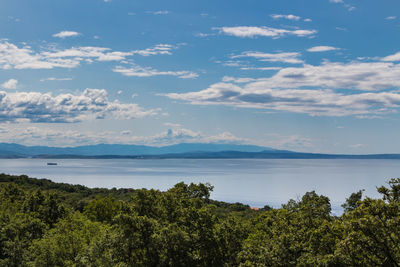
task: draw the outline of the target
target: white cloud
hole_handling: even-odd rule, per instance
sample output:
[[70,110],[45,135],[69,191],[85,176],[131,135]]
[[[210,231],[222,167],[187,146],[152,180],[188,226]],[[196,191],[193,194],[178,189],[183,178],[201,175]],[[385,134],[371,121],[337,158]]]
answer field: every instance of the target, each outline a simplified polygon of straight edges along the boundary
[[400,61],[400,52],[398,52],[392,55],[387,56],[381,59],[382,61],[391,62]]
[[338,48],[330,46],[315,46],[306,50],[309,52],[322,52],[331,51],[340,50],[340,48]]
[[384,19],[388,20],[394,20],[398,17],[396,16],[389,16]]
[[120,66],[116,66],[113,70],[115,72],[120,73],[125,76],[140,77],[164,76],[175,76],[179,78],[186,79],[193,79],[198,77],[198,74],[190,71],[159,71],[150,67],[144,67],[137,65],[132,65],[132,66],[128,68]]
[[124,144],[147,145],[170,145],[184,142],[197,143],[249,143],[249,139],[239,138],[228,132],[224,132],[214,135],[205,135],[203,133],[181,128],[169,130],[150,136],[140,136],[136,135],[130,130],[125,130],[117,132],[111,131],[105,131],[101,132],[95,131],[86,131],[70,129],[62,130],[51,125],[41,125],[40,127],[32,126],[32,124],[23,123],[19,124],[4,124],[0,125],[0,142],[15,143],[27,145],[42,145],[44,143],[50,146],[64,146],[64,147],[81,145],[104,144]]
[[5,89],[16,89],[18,84],[18,80],[14,79],[9,79],[9,80],[1,84],[1,87]]
[[73,31],[62,31],[60,32],[52,35],[52,36],[57,38],[61,38],[63,39],[69,37],[75,37],[81,35],[80,33]]
[[318,32],[315,30],[306,30],[300,29],[292,30],[280,29],[268,27],[262,26],[264,27],[250,26],[238,26],[236,27],[227,27],[215,28],[213,29],[218,30],[222,33],[233,36],[238,37],[244,38],[248,37],[251,38],[255,37],[260,36],[275,38],[279,38],[284,36],[291,35],[301,37],[312,36]]
[[172,45],[168,44],[159,44],[152,47],[146,49],[140,50],[136,50],[132,51],[132,54],[137,54],[142,56],[161,55],[172,55],[171,50],[175,49],[176,47]]
[[283,68],[279,67],[242,67],[239,69],[244,70],[253,70],[264,71],[279,70]]
[[203,38],[211,36],[215,36],[215,34],[207,33],[195,33],[194,36],[198,37]]
[[[168,98],[185,101],[197,105],[224,105],[236,107],[265,109],[303,113],[315,116],[344,116],[353,115],[361,118],[372,115],[380,115],[395,112],[400,108],[400,92],[394,88],[400,88],[400,65],[388,62],[374,62],[362,63],[358,62],[342,63],[326,62],[318,66],[306,65],[295,68],[283,68],[271,77],[254,79],[247,78],[241,81],[240,78],[224,77],[223,82],[214,84],[208,88],[197,92],[165,94]],[[393,90],[377,93],[362,93],[354,92],[350,93],[334,92],[344,89],[367,91],[382,90]],[[240,82],[244,84],[239,86]]]
[[368,91],[395,88],[400,86],[400,65],[389,62],[369,62],[365,63],[361,62],[339,63],[325,62],[321,65],[316,66],[310,65],[305,65],[301,67],[293,67],[283,68],[270,78],[266,78],[261,81],[253,85],[262,88],[308,88],[313,87],[317,88],[338,89],[352,89]]
[[299,59],[301,55],[301,53],[295,52],[273,53],[266,53],[254,51],[246,51],[239,55],[232,56],[231,58],[239,58],[248,57],[255,58],[261,61],[268,62],[278,62],[294,64],[299,64],[304,63],[303,60]]
[[107,92],[103,89],[86,89],[80,95],[66,94],[61,94],[53,97],[50,93],[46,94],[35,92],[22,92],[8,93],[0,90],[0,121],[11,122],[21,120],[21,119],[32,122],[44,122],[48,123],[67,122],[77,122],[87,120],[103,119],[110,116],[116,119],[130,119],[139,118],[147,116],[156,115],[159,110],[144,110],[136,104],[128,103],[121,103],[117,101],[110,101],[107,96]]
[[352,11],[356,9],[355,7],[349,4],[347,4],[342,0],[329,0],[329,2],[334,3],[338,3],[343,4],[343,5],[347,10],[351,12]]
[[307,18],[303,20],[305,21],[303,22],[311,22],[313,21],[309,18]]
[[21,48],[4,40],[0,41],[0,69],[42,69],[65,68],[74,68],[78,66],[83,62],[91,63],[95,60],[100,62],[109,61],[125,61],[128,57],[136,55],[146,56],[157,55],[172,55],[171,50],[177,47],[167,44],[159,44],[146,49],[129,51],[125,52],[119,51],[113,51],[109,48],[99,47],[74,47],[62,50],[53,49],[37,53],[33,51],[31,47],[25,46]]
[[276,20],[277,19],[285,19],[297,21],[301,19],[301,17],[300,16],[296,16],[291,14],[287,15],[279,14],[274,14],[270,15],[272,18]]
[[166,15],[170,13],[168,10],[158,10],[160,11],[148,12],[149,13],[150,13],[154,15]]
[[227,82],[242,83],[247,83],[252,82],[257,80],[258,79],[250,78],[237,78],[229,76],[224,76],[222,79],[223,82]]
[[182,127],[182,125],[177,123],[171,123],[167,122],[163,124],[164,126],[169,127],[178,128]]
[[68,81],[73,79],[71,78],[63,78],[49,77],[50,78],[46,78],[40,79],[41,82],[48,81]]
[[[293,89],[300,88],[353,89],[358,90],[369,91],[387,89],[391,89],[400,87],[400,64],[395,64],[391,62],[360,62],[338,63],[325,61],[323,64],[314,66],[306,64],[300,67],[292,67],[282,68],[271,77],[262,78],[257,84],[261,87],[270,88],[289,88]],[[400,53],[392,56],[381,59],[383,60],[400,60]],[[238,63],[235,66],[251,70],[256,68],[245,66]],[[271,70],[268,66],[266,70]]]
[[327,90],[287,89],[279,89],[261,88],[255,83],[251,83],[242,87],[228,83],[217,83],[202,91],[186,93],[174,93],[166,94],[166,96],[172,99],[181,100],[197,105],[223,105],[235,107],[264,109],[308,114],[312,116],[344,116],[355,115],[382,114],[391,112],[395,109],[400,108],[400,94],[393,92],[351,94],[347,95]]
[[206,135],[202,133],[187,129],[181,128],[176,128],[174,129],[169,129],[166,131],[148,138],[144,138],[146,143],[150,143],[156,145],[161,145],[183,143],[248,143],[249,139],[239,138],[228,132],[224,132],[216,135]]

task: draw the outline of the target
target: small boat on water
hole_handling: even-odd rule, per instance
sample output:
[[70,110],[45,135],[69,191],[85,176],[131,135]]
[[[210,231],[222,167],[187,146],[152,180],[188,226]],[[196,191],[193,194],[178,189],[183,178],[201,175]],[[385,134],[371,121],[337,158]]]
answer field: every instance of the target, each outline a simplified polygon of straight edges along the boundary
[[59,165],[57,163],[53,162],[48,162],[47,165]]

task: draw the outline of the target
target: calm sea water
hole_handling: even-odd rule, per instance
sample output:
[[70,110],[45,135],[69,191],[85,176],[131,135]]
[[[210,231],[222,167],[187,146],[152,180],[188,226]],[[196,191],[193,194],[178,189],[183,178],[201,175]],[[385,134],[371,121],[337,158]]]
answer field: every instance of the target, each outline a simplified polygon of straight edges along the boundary
[[[57,160],[35,159],[0,159],[0,172],[11,174],[25,174],[33,177],[50,179],[56,182],[62,182],[85,185],[89,187],[118,187],[167,189],[179,182],[209,182],[215,187],[211,198],[229,202],[240,202],[261,207],[266,204],[277,207],[291,199],[296,199],[302,196],[305,192],[313,190],[330,198],[334,210],[340,210],[340,206],[351,193],[364,188],[367,196],[378,197],[376,187],[385,184],[391,178],[400,177],[400,160],[327,160],[251,159],[220,159],[216,160],[192,159],[135,160],[127,159],[67,159]],[[57,162],[58,166],[47,166],[47,162]]]

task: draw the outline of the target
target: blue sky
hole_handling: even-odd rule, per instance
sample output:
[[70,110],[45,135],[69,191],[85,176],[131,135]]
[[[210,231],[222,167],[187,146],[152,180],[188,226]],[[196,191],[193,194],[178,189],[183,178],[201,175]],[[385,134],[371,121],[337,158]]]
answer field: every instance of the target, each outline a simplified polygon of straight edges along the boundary
[[88,1],[62,0],[18,0],[0,2],[0,141],[33,145],[70,146],[103,143],[162,145],[186,142],[245,143],[299,151],[333,153],[400,153],[400,146],[397,137],[400,130],[400,1],[389,0],[379,1],[332,0],[164,1],[92,0]]

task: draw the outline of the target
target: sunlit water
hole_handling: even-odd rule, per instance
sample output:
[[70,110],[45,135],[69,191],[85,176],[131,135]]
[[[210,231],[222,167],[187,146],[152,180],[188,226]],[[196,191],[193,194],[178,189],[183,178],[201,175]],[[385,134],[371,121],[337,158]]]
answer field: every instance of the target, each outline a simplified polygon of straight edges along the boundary
[[[290,199],[296,199],[302,196],[305,192],[314,190],[319,194],[327,195],[331,200],[334,212],[340,213],[340,206],[351,193],[365,188],[365,194],[371,197],[378,197],[375,187],[383,185],[391,178],[400,177],[400,160],[328,160],[322,159],[318,160],[262,159],[169,159],[158,160],[106,159],[63,159],[57,160],[35,159],[0,159],[0,172],[11,174],[24,174],[38,178],[47,178],[57,182],[85,185],[89,187],[126,188],[152,188],[165,190],[182,181],[189,183],[208,182],[214,186],[213,199],[230,202],[240,202],[254,206],[262,207],[267,204],[274,207],[278,207]],[[48,166],[46,162],[57,162],[58,166]]]

